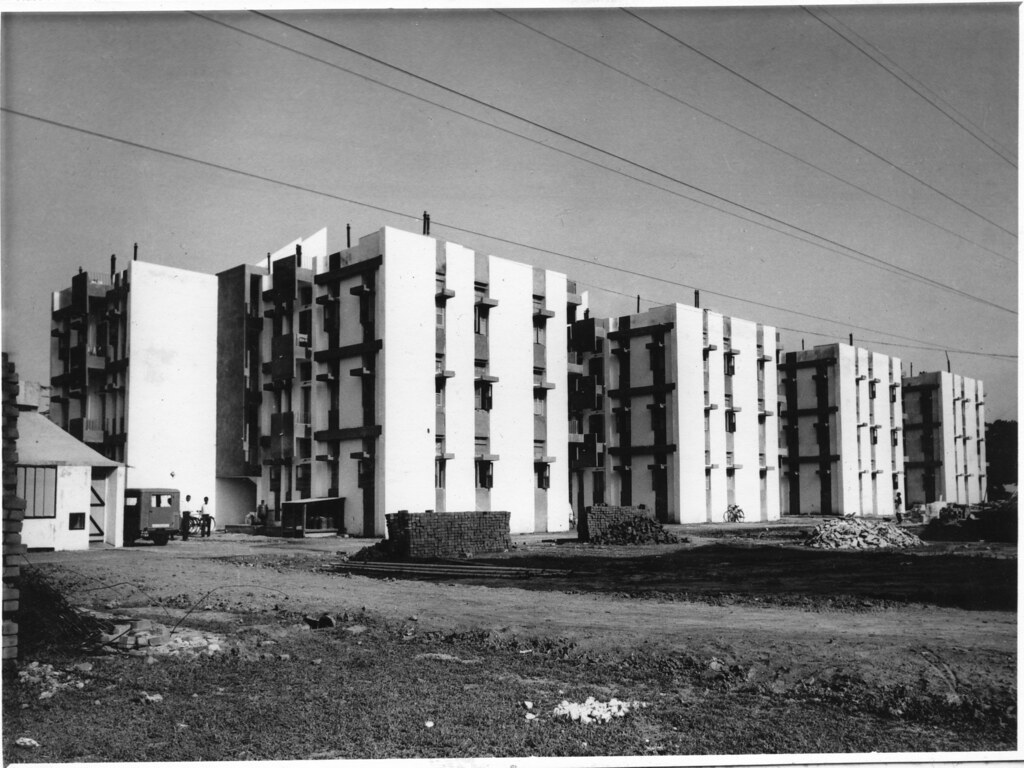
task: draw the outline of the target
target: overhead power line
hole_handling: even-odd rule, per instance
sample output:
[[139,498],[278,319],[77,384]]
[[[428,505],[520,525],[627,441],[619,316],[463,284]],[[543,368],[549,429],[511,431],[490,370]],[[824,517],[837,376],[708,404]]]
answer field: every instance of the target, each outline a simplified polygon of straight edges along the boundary
[[989,253],[1009,264],[1016,265],[1016,261],[1003,254],[923,216],[857,184],[811,162],[691,103],[602,60],[562,40],[500,10],[492,11],[540,36],[568,49],[601,66],[611,70],[628,79],[700,114],[715,122],[728,127],[739,133],[835,180],[918,220]]
[[[917,345],[899,341],[885,341],[865,338],[855,340],[859,343],[874,344],[902,348],[936,352],[944,352],[985,357],[1003,361],[1016,361],[1018,356],[1014,354],[983,352],[972,350],[957,349],[935,345]],[[760,323],[776,329],[795,333],[819,336],[826,338],[838,338],[846,334],[851,328],[876,332],[880,331],[837,320],[818,318],[843,327],[843,331],[839,333],[829,333],[768,323]],[[613,289],[576,279],[577,285],[584,285],[601,292],[617,295],[634,300],[638,295]],[[641,301],[655,306],[676,303],[680,303],[675,300],[656,300],[640,295]],[[888,333],[881,330],[882,333],[900,338],[911,338]],[[704,291],[711,295],[719,295],[712,291]],[[783,312],[792,312],[783,308]],[[737,301],[746,302],[742,298]]]
[[792,109],[813,122],[861,149],[900,173],[910,178],[962,209],[970,213],[1016,239],[1015,233],[932,185],[876,152],[794,104],[771,91],[734,69],[721,62],[627,8],[619,8],[625,13],[708,61],[728,72],[763,93]]
[[[979,126],[961,113],[868,41],[834,16],[824,8],[812,8],[804,6],[803,9],[820,23],[828,28],[944,115],[1005,162],[1014,168],[1018,167],[1012,153]],[[829,17],[827,22],[822,16]]]
[[[285,27],[294,30],[435,87],[617,160],[701,193],[707,196],[814,238],[814,242],[790,233],[701,200],[683,195],[687,199],[709,208],[830,251],[847,258],[898,274],[1008,313],[1017,314],[1015,310],[871,255],[724,197],[623,157],[484,101],[446,86],[294,24],[273,17],[259,11],[250,12]],[[350,73],[351,71],[306,53],[194,12],[199,17],[254,38]],[[621,173],[599,163],[587,161],[604,169]],[[817,240],[845,250],[841,251],[822,245]],[[403,93],[410,94],[390,86],[384,86]],[[459,114],[455,109],[440,107]]]
[[[420,216],[374,204],[214,162],[69,124],[6,107],[0,107],[1,112],[137,149],[279,186],[418,221]],[[685,288],[751,305],[758,306],[860,330],[864,330],[924,344],[934,344],[937,350],[947,349],[939,344],[878,329],[837,320],[689,284],[645,272],[612,265],[460,226],[433,219],[432,225],[491,240],[637,277],[653,280],[659,283]],[[818,333],[810,330],[788,329],[797,332]],[[620,293],[611,289],[595,286],[604,291]],[[972,354],[966,351],[955,350],[965,354]]]

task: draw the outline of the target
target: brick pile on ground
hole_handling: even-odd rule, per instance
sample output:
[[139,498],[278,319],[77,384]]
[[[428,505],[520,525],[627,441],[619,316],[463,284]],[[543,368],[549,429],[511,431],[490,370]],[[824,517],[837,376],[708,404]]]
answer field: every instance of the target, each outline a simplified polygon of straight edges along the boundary
[[602,533],[589,539],[591,543],[610,545],[646,544],[670,544],[679,543],[679,538],[670,533],[659,523],[645,516],[637,515],[614,523],[605,527]]
[[830,549],[845,549],[905,548],[922,545],[921,539],[891,523],[870,521],[854,518],[844,518],[826,522],[816,527],[804,544],[810,547]]
[[503,552],[512,548],[510,529],[510,513],[506,511],[490,511],[427,513],[400,512],[386,515],[388,537],[354,554],[351,560],[366,562],[397,560],[421,560],[463,558],[483,553]]
[[679,539],[664,529],[654,518],[654,510],[643,507],[595,505],[583,509],[577,528],[578,540],[597,544],[659,544],[678,543]]

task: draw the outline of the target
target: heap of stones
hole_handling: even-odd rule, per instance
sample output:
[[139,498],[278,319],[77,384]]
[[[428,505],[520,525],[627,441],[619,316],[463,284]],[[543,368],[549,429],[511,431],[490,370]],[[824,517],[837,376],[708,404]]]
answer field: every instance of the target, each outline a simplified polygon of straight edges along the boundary
[[679,538],[667,531],[660,523],[646,516],[636,515],[636,516],[608,525],[600,534],[591,536],[589,540],[592,544],[615,545],[644,544],[672,544],[679,543]]
[[806,541],[806,546],[829,549],[856,549],[905,548],[923,545],[920,538],[890,523],[869,521],[855,518],[844,518],[826,522],[816,527]]

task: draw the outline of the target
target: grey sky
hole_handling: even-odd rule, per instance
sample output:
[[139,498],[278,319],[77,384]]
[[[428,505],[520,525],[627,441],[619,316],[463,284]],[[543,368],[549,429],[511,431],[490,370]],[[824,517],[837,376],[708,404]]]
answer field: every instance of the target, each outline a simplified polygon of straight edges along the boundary
[[[515,11],[349,12],[267,12],[326,41],[252,13],[156,14],[6,14],[3,18],[3,339],[25,379],[48,380],[49,292],[67,286],[78,265],[105,273],[112,252],[125,264],[136,241],[143,260],[216,273],[328,226],[330,249],[342,249],[348,222],[355,238],[388,223],[418,232],[421,212],[432,213],[432,234],[484,251],[562,271],[585,284],[597,314],[632,312],[638,292],[644,304],[693,301],[693,289],[597,266],[601,264],[701,288],[701,306],[781,327],[787,349],[845,339],[901,358],[917,372],[945,368],[945,347],[956,372],[986,380],[989,419],[1017,417],[1017,176],[1018,6],[976,5]],[[312,190],[297,189],[53,125],[36,117]],[[877,63],[883,62],[951,115],[945,114]],[[301,52],[304,56],[223,26],[212,19]],[[328,41],[372,55],[376,63]]]

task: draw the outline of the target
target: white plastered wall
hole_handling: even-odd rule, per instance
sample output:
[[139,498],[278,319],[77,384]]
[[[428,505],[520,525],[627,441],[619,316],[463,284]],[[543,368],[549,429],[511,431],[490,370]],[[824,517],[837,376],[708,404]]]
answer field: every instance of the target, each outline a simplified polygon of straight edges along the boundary
[[744,519],[755,520],[760,519],[760,447],[758,413],[757,346],[757,327],[755,322],[731,318],[731,348],[736,351],[734,373],[732,377],[732,395],[734,408],[738,409],[736,416],[736,430],[733,436],[734,463],[739,467],[734,472],[735,502],[745,513]]
[[935,472],[941,480],[938,490],[938,501],[954,502],[957,498],[957,469],[959,457],[956,450],[956,442],[955,411],[953,402],[955,386],[954,376],[948,372],[940,372],[940,382],[939,397],[941,404],[941,423],[938,431],[941,435],[941,440],[937,446],[937,455],[942,459],[942,464]]
[[190,493],[197,504],[207,495],[216,511],[216,482],[215,478],[217,277],[138,261],[130,262],[128,399],[126,459],[128,487],[177,488],[183,497]]
[[476,506],[475,471],[475,423],[474,390],[475,339],[474,324],[474,282],[475,256],[473,251],[453,243],[445,243],[446,274],[445,285],[456,294],[446,302],[445,341],[446,368],[456,375],[446,381],[445,427],[446,452],[454,454],[454,459],[447,462],[446,473],[445,507],[447,511],[474,511]]
[[547,381],[554,383],[556,388],[547,391],[546,416],[546,454],[556,459],[550,466],[550,483],[547,493],[547,531],[568,531],[571,508],[569,501],[568,474],[568,404],[566,275],[545,270],[545,307],[555,313],[546,323],[546,371]]
[[978,471],[977,475],[979,500],[987,500],[987,442],[985,432],[985,408],[984,404],[985,394],[984,384],[982,380],[976,380],[976,425],[977,429],[976,440],[976,447]]
[[872,492],[869,505],[864,508],[863,513],[882,516],[892,516],[894,512],[894,493],[892,479],[893,475],[890,404],[891,360],[887,355],[872,352],[872,377],[878,380],[876,384],[876,396],[872,401],[872,421],[877,437],[877,443],[871,446],[873,450],[874,469],[868,468],[871,472],[872,484]]
[[[889,437],[889,452],[892,464],[892,472],[895,479],[895,487],[892,491],[893,503],[892,511],[895,515],[895,504],[894,499],[895,493],[899,492],[903,502],[903,508],[906,509],[907,497],[905,483],[905,463],[903,423],[902,364],[901,358],[891,357],[889,376],[886,393],[890,401],[891,421]],[[895,444],[892,438],[895,434]]]
[[378,355],[378,381],[383,381],[382,447],[383,475],[377,474],[377,533],[384,532],[384,515],[403,510],[420,513],[434,507],[435,403],[434,398],[436,245],[433,239],[388,227],[383,230],[383,275],[378,300],[383,308],[382,316],[384,347]]
[[[707,509],[707,520],[714,522],[723,522],[728,505],[727,452],[727,443],[725,427],[724,323],[724,317],[720,314],[706,309],[705,314],[707,321],[707,343],[716,347],[708,352],[708,392],[709,404],[717,406],[708,411],[708,425],[707,436],[710,446],[710,496]],[[703,366],[700,377],[703,378]]]
[[494,464],[490,504],[494,510],[511,512],[510,527],[512,532],[530,532],[535,527],[533,490],[535,486],[533,460],[533,367],[532,300],[533,272],[531,266],[489,256],[489,295],[498,301],[498,306],[490,310],[489,341],[491,374],[499,378],[493,389],[493,405],[490,414],[490,451],[500,457]]
[[669,380],[677,386],[669,399],[670,429],[669,441],[676,443],[676,451],[669,459],[669,507],[673,522],[686,523],[702,523],[708,521],[705,481],[703,351],[703,311],[677,303],[674,307],[674,330],[670,337],[669,352],[672,368],[667,370]]
[[780,503],[780,481],[781,471],[778,446],[780,429],[778,401],[779,397],[777,365],[777,346],[775,328],[771,326],[763,326],[763,351],[765,356],[771,359],[764,362],[764,407],[768,414],[763,418],[765,439],[764,446],[766,472],[765,476],[766,492],[766,505],[763,511],[762,520],[778,520],[781,514]]
[[[857,370],[867,371],[866,356],[858,360],[858,350],[847,344],[838,344],[831,348],[837,358],[837,365],[829,370],[830,378],[829,386],[834,388],[835,403],[839,411],[829,419],[834,419],[835,426],[834,445],[838,448],[839,461],[833,464],[834,469],[831,478],[822,478],[823,481],[831,481],[833,505],[832,514],[852,516],[861,514],[860,487],[859,475],[862,457],[858,454],[858,423],[867,422],[866,411],[862,409],[859,421],[857,414],[857,398],[861,396],[859,390],[864,389],[856,380]],[[861,444],[870,442],[869,435],[862,435]]]
[[[53,549],[59,551],[89,549],[89,518],[91,498],[91,468],[87,466],[57,466],[45,470],[55,469],[55,518],[25,518],[21,529],[21,543],[31,549]],[[71,531],[69,525],[71,513],[85,513],[85,528]]]

